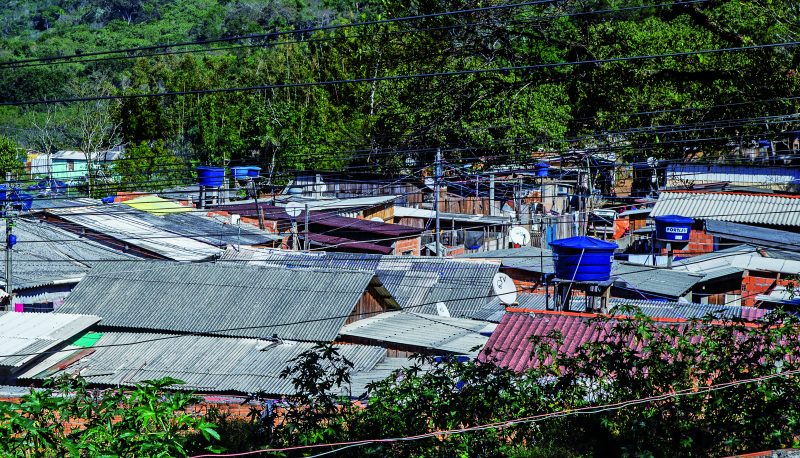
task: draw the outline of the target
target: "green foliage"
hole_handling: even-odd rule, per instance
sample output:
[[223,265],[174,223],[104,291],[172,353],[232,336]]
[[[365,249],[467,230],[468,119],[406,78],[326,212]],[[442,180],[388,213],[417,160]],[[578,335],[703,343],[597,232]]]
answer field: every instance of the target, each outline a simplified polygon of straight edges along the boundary
[[[568,456],[729,456],[750,451],[797,447],[800,416],[800,382],[796,377],[780,377],[775,375],[799,368],[800,328],[796,318],[778,312],[759,324],[731,321],[713,324],[711,317],[674,327],[654,322],[630,308],[631,318],[597,318],[608,332],[579,348],[573,356],[560,355],[556,350],[563,338],[557,333],[533,339],[532,369],[519,373],[492,364],[492,354],[483,362],[438,361],[419,356],[417,364],[369,387],[360,409],[341,399],[338,408],[331,403],[336,382],[347,380],[341,362],[332,350],[320,348],[299,358],[286,372],[303,395],[285,406],[289,410],[274,431],[270,445],[303,445],[412,436],[491,424],[497,427],[446,435],[441,433],[417,440],[366,444],[347,451],[352,456],[438,457],[467,456],[563,457]],[[592,413],[561,413],[590,406],[611,405],[653,397],[659,398]],[[709,386],[761,378],[758,382],[739,383],[719,390],[705,390]],[[535,421],[509,423],[509,419],[540,417]]]
[[8,138],[0,135],[0,176],[5,177],[9,172],[14,177],[18,177],[24,170],[25,153],[15,142]]
[[220,438],[214,425],[199,415],[190,413],[190,408],[198,400],[190,393],[179,391],[166,392],[165,388],[178,386],[182,382],[169,378],[138,384],[128,392],[113,390],[100,391],[89,389],[83,379],[61,378],[50,387],[39,390],[31,390],[30,394],[23,396],[20,403],[0,403],[0,433],[4,439],[0,443],[0,455],[7,457],[90,457],[105,456],[128,457],[142,456],[155,457],[184,457],[195,451],[203,449],[210,451],[219,450],[213,443]]
[[187,170],[185,165],[181,159],[170,152],[163,141],[159,140],[149,144],[145,142],[129,145],[121,157],[113,163],[113,172],[118,178],[121,189],[126,190],[133,189],[147,191],[157,191],[184,183]]
[[[125,142],[162,141],[203,163],[268,162],[275,153],[278,172],[285,170],[357,166],[384,173],[402,172],[406,158],[429,161],[436,147],[445,147],[448,161],[512,162],[529,160],[533,151],[615,147],[627,159],[647,154],[667,158],[684,156],[686,147],[698,146],[710,156],[728,154],[730,139],[750,140],[797,128],[791,122],[771,121],[767,133],[763,122],[732,123],[718,128],[666,129],[656,137],[642,127],[691,124],[717,119],[750,119],[799,111],[798,100],[746,104],[739,102],[795,96],[800,87],[797,53],[782,47],[759,50],[487,72],[487,68],[562,63],[792,41],[800,32],[795,1],[747,2],[731,0],[627,10],[641,1],[569,1],[439,17],[254,40],[245,47],[207,52],[8,69],[0,74],[0,100],[32,100],[70,95],[65,88],[99,80],[113,87],[112,93],[132,94],[372,78],[475,70],[472,74],[317,86],[284,87],[243,92],[126,100],[115,114]],[[276,31],[296,30],[321,25],[474,8],[474,3],[452,0],[441,2],[320,2],[212,0],[101,0],[12,2],[0,6],[0,58],[16,59]],[[0,124],[19,125],[13,113],[0,113]],[[79,112],[78,104],[63,108]]]

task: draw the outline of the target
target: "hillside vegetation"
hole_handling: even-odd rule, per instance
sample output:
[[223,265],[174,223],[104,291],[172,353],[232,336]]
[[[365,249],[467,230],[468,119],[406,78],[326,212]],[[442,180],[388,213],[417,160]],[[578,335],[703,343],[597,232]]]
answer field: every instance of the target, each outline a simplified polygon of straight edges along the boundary
[[[794,1],[713,0],[654,5],[634,0],[571,0],[498,9],[500,2],[424,1],[403,2],[390,0],[370,2],[262,0],[11,0],[0,7],[0,58],[3,62],[255,34],[260,37],[59,61],[30,62],[0,67],[0,102],[14,102],[105,95],[126,95],[261,86],[265,89],[101,102],[5,106],[0,108],[1,131],[29,148],[80,147],[74,124],[83,104],[112,114],[114,131],[108,142],[149,143],[161,140],[172,152],[188,159],[213,163],[225,160],[269,162],[274,155],[278,169],[364,167],[374,171],[393,172],[414,160],[427,161],[440,146],[450,162],[529,160],[533,151],[563,152],[571,148],[595,148],[629,158],[647,156],[680,157],[687,147],[723,153],[727,143],[778,137],[795,126],[784,115],[797,112],[800,52],[785,44],[800,37],[799,8]],[[309,31],[316,27],[425,14],[422,19]],[[434,15],[439,12],[484,8],[468,14]],[[44,126],[53,131],[52,142],[41,141]],[[697,54],[692,51],[736,48],[736,50]],[[263,33],[305,30],[268,36]]]

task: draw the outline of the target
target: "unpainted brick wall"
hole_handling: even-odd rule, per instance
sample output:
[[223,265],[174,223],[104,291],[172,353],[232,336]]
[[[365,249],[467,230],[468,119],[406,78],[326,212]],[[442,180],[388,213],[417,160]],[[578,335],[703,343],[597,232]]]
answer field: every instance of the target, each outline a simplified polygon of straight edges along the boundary
[[412,238],[403,239],[397,240],[394,244],[394,249],[393,254],[398,255],[403,255],[404,252],[411,251],[411,256],[420,256],[421,246],[421,237],[414,237]]

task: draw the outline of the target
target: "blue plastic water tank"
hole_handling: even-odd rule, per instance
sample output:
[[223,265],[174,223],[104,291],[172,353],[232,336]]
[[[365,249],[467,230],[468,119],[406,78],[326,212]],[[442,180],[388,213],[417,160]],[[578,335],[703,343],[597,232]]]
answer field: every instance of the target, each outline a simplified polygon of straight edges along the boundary
[[691,228],[694,222],[692,218],[676,215],[663,215],[654,217],[656,228],[656,239],[671,242],[688,242],[690,236]]
[[549,164],[544,162],[540,162],[540,163],[535,164],[534,168],[536,172],[536,176],[539,177],[547,177],[549,172],[550,165]]
[[0,202],[5,201],[8,197],[7,189],[6,185],[2,184],[1,186],[0,184]]
[[21,211],[29,211],[32,206],[34,196],[30,194],[26,193],[16,193],[12,195],[12,199],[20,204]]
[[234,178],[234,179],[239,180],[247,179],[249,175],[249,167],[245,166],[239,166],[235,167],[231,167],[231,171]]
[[115,198],[115,196],[111,195],[113,196],[108,196],[101,198],[101,202],[105,204],[110,204],[114,202]]
[[617,244],[585,236],[580,236],[556,240],[549,243],[553,253],[556,277],[564,280],[583,281],[607,281],[610,277],[613,253],[618,248]]
[[248,166],[247,169],[247,173],[248,177],[253,178],[255,178],[259,176],[261,169],[261,167],[255,166]]
[[199,185],[209,187],[221,187],[223,183],[225,174],[225,170],[223,167],[197,166],[198,181]]

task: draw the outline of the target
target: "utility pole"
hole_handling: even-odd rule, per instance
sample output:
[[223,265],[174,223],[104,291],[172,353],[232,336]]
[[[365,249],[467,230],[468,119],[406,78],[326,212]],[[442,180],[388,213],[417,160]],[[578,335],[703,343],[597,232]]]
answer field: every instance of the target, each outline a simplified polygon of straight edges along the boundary
[[443,248],[440,252],[440,221],[439,202],[441,186],[440,182],[441,180],[441,149],[437,148],[436,156],[435,171],[434,193],[435,193],[434,201],[435,211],[435,245],[436,255],[440,257],[444,255]]
[[13,246],[16,242],[16,237],[12,232],[13,224],[13,220],[8,214],[8,205],[5,206],[6,214],[6,288],[6,292],[8,297],[7,310],[12,312],[14,303],[13,296],[12,269],[12,250]]
[[308,251],[310,246],[309,237],[309,219],[310,217],[308,204],[305,204],[305,209],[304,232],[304,251]]
[[490,180],[489,185],[490,186],[489,191],[489,216],[495,216],[495,177],[494,173],[489,175]]

